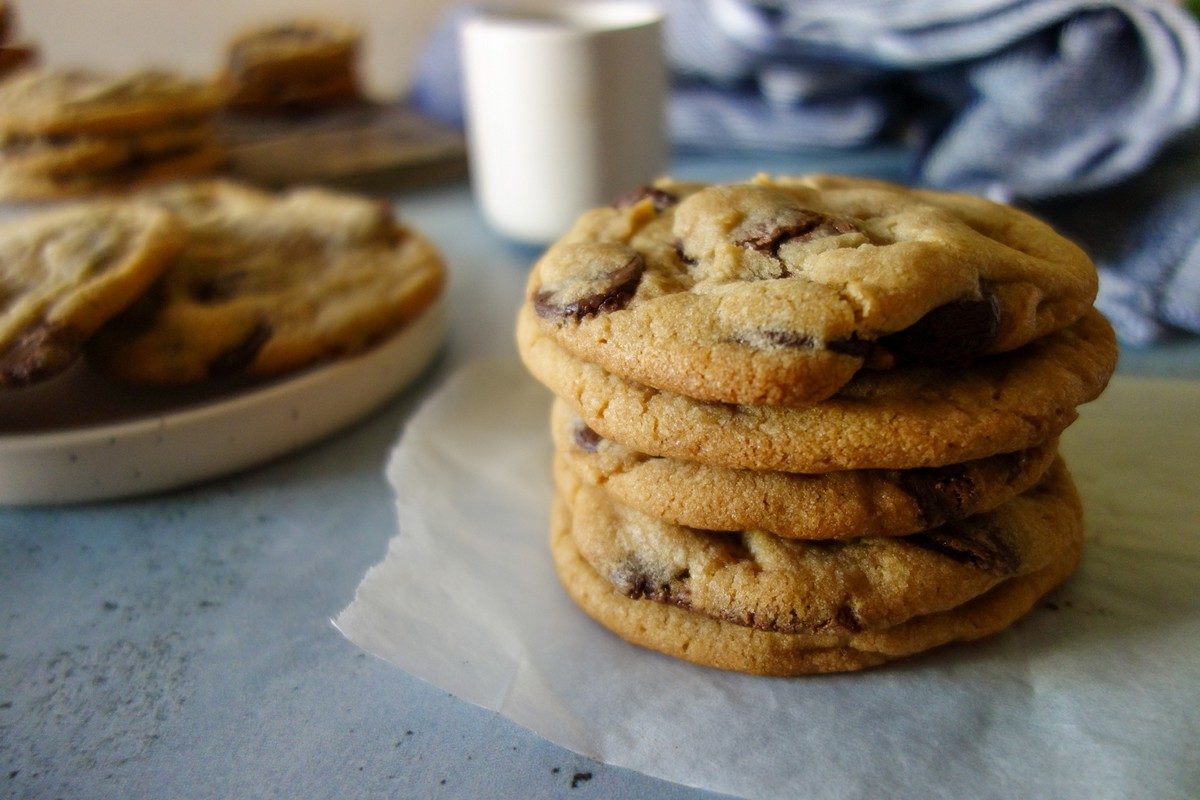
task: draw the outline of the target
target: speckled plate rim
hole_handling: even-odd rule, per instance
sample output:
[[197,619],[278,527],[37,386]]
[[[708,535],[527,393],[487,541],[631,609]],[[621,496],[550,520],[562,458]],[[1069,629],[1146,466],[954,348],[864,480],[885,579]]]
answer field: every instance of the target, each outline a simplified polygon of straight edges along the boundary
[[183,408],[169,406],[119,422],[37,432],[0,435],[0,505],[56,505],[118,498],[172,489],[234,472],[271,459],[311,443],[365,416],[417,378],[439,349],[445,329],[445,306],[440,299],[400,332],[361,355],[320,365],[291,377],[248,388]]

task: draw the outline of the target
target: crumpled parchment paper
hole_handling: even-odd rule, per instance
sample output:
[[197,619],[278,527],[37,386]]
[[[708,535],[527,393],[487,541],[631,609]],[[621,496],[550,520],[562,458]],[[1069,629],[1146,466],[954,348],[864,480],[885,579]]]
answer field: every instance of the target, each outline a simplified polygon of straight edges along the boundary
[[451,377],[411,420],[387,467],[397,498],[399,529],[383,562],[370,570],[335,625],[358,646],[471,703],[492,709],[557,744],[598,760],[697,787],[750,797],[1104,798],[1200,796],[1200,433],[1200,383],[1118,379],[1064,437],[1063,448],[1085,499],[1089,543],[1080,572],[1010,630],[980,643],[957,645],[864,673],[791,679],[748,677],[690,665],[627,644],[595,624],[572,604],[557,584],[546,543],[550,496],[549,395],[514,362],[473,363]]

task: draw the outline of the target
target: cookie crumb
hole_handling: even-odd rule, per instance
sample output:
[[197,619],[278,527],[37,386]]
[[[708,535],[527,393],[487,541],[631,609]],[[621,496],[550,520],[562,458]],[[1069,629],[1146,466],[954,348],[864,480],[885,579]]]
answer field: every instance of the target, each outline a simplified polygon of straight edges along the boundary
[[559,774],[560,772],[561,771],[559,767],[552,767],[550,771],[551,774]]

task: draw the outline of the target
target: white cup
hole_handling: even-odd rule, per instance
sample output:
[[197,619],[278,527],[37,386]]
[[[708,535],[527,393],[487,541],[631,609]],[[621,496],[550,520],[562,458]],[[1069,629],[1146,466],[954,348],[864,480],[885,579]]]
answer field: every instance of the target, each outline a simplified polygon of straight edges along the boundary
[[578,215],[656,177],[666,166],[664,107],[667,85],[663,56],[661,11],[648,2],[561,3],[538,12],[484,11],[464,21],[461,40],[467,134],[473,192],[488,222],[504,236],[527,243],[546,243],[563,234]]

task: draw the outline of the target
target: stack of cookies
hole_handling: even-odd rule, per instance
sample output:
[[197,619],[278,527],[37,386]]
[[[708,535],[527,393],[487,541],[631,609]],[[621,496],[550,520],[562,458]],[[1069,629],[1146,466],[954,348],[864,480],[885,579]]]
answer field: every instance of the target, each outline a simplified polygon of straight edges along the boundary
[[360,37],[358,29],[331,20],[300,19],[247,31],[234,39],[227,48],[226,66],[222,79],[228,90],[227,104],[232,110],[253,113],[299,112],[319,110],[355,102],[362,98],[357,71]]
[[146,70],[116,78],[85,71],[22,70],[0,83],[0,200],[36,201],[123,190],[144,184],[208,173],[225,163],[226,153],[218,138],[212,115],[221,106],[222,94],[213,84],[185,79],[170,73]]
[[293,372],[319,361],[357,354],[402,329],[438,300],[444,285],[444,264],[437,250],[419,233],[394,219],[390,206],[365,198],[310,188],[276,195],[229,182],[212,181],[178,185],[142,193],[127,201],[94,202],[45,212],[0,227],[0,388],[18,388],[54,377],[86,353],[97,370],[120,380],[153,384],[185,384],[240,376],[261,377]]
[[1057,436],[1075,419],[1077,406],[1099,396],[1116,364],[1112,329],[1092,307],[1097,285],[1095,267],[1078,248],[1023,212],[973,197],[908,189],[876,181],[826,176],[759,178],[746,184],[713,186],[664,180],[586,215],[535,264],[517,327],[524,363],[557,397],[552,413],[556,488],[550,546],[566,592],[593,618],[631,642],[701,664],[745,672],[782,675],[859,669],[956,641],[980,638],[1010,625],[1074,570],[1082,550],[1081,504],[1057,449]]

